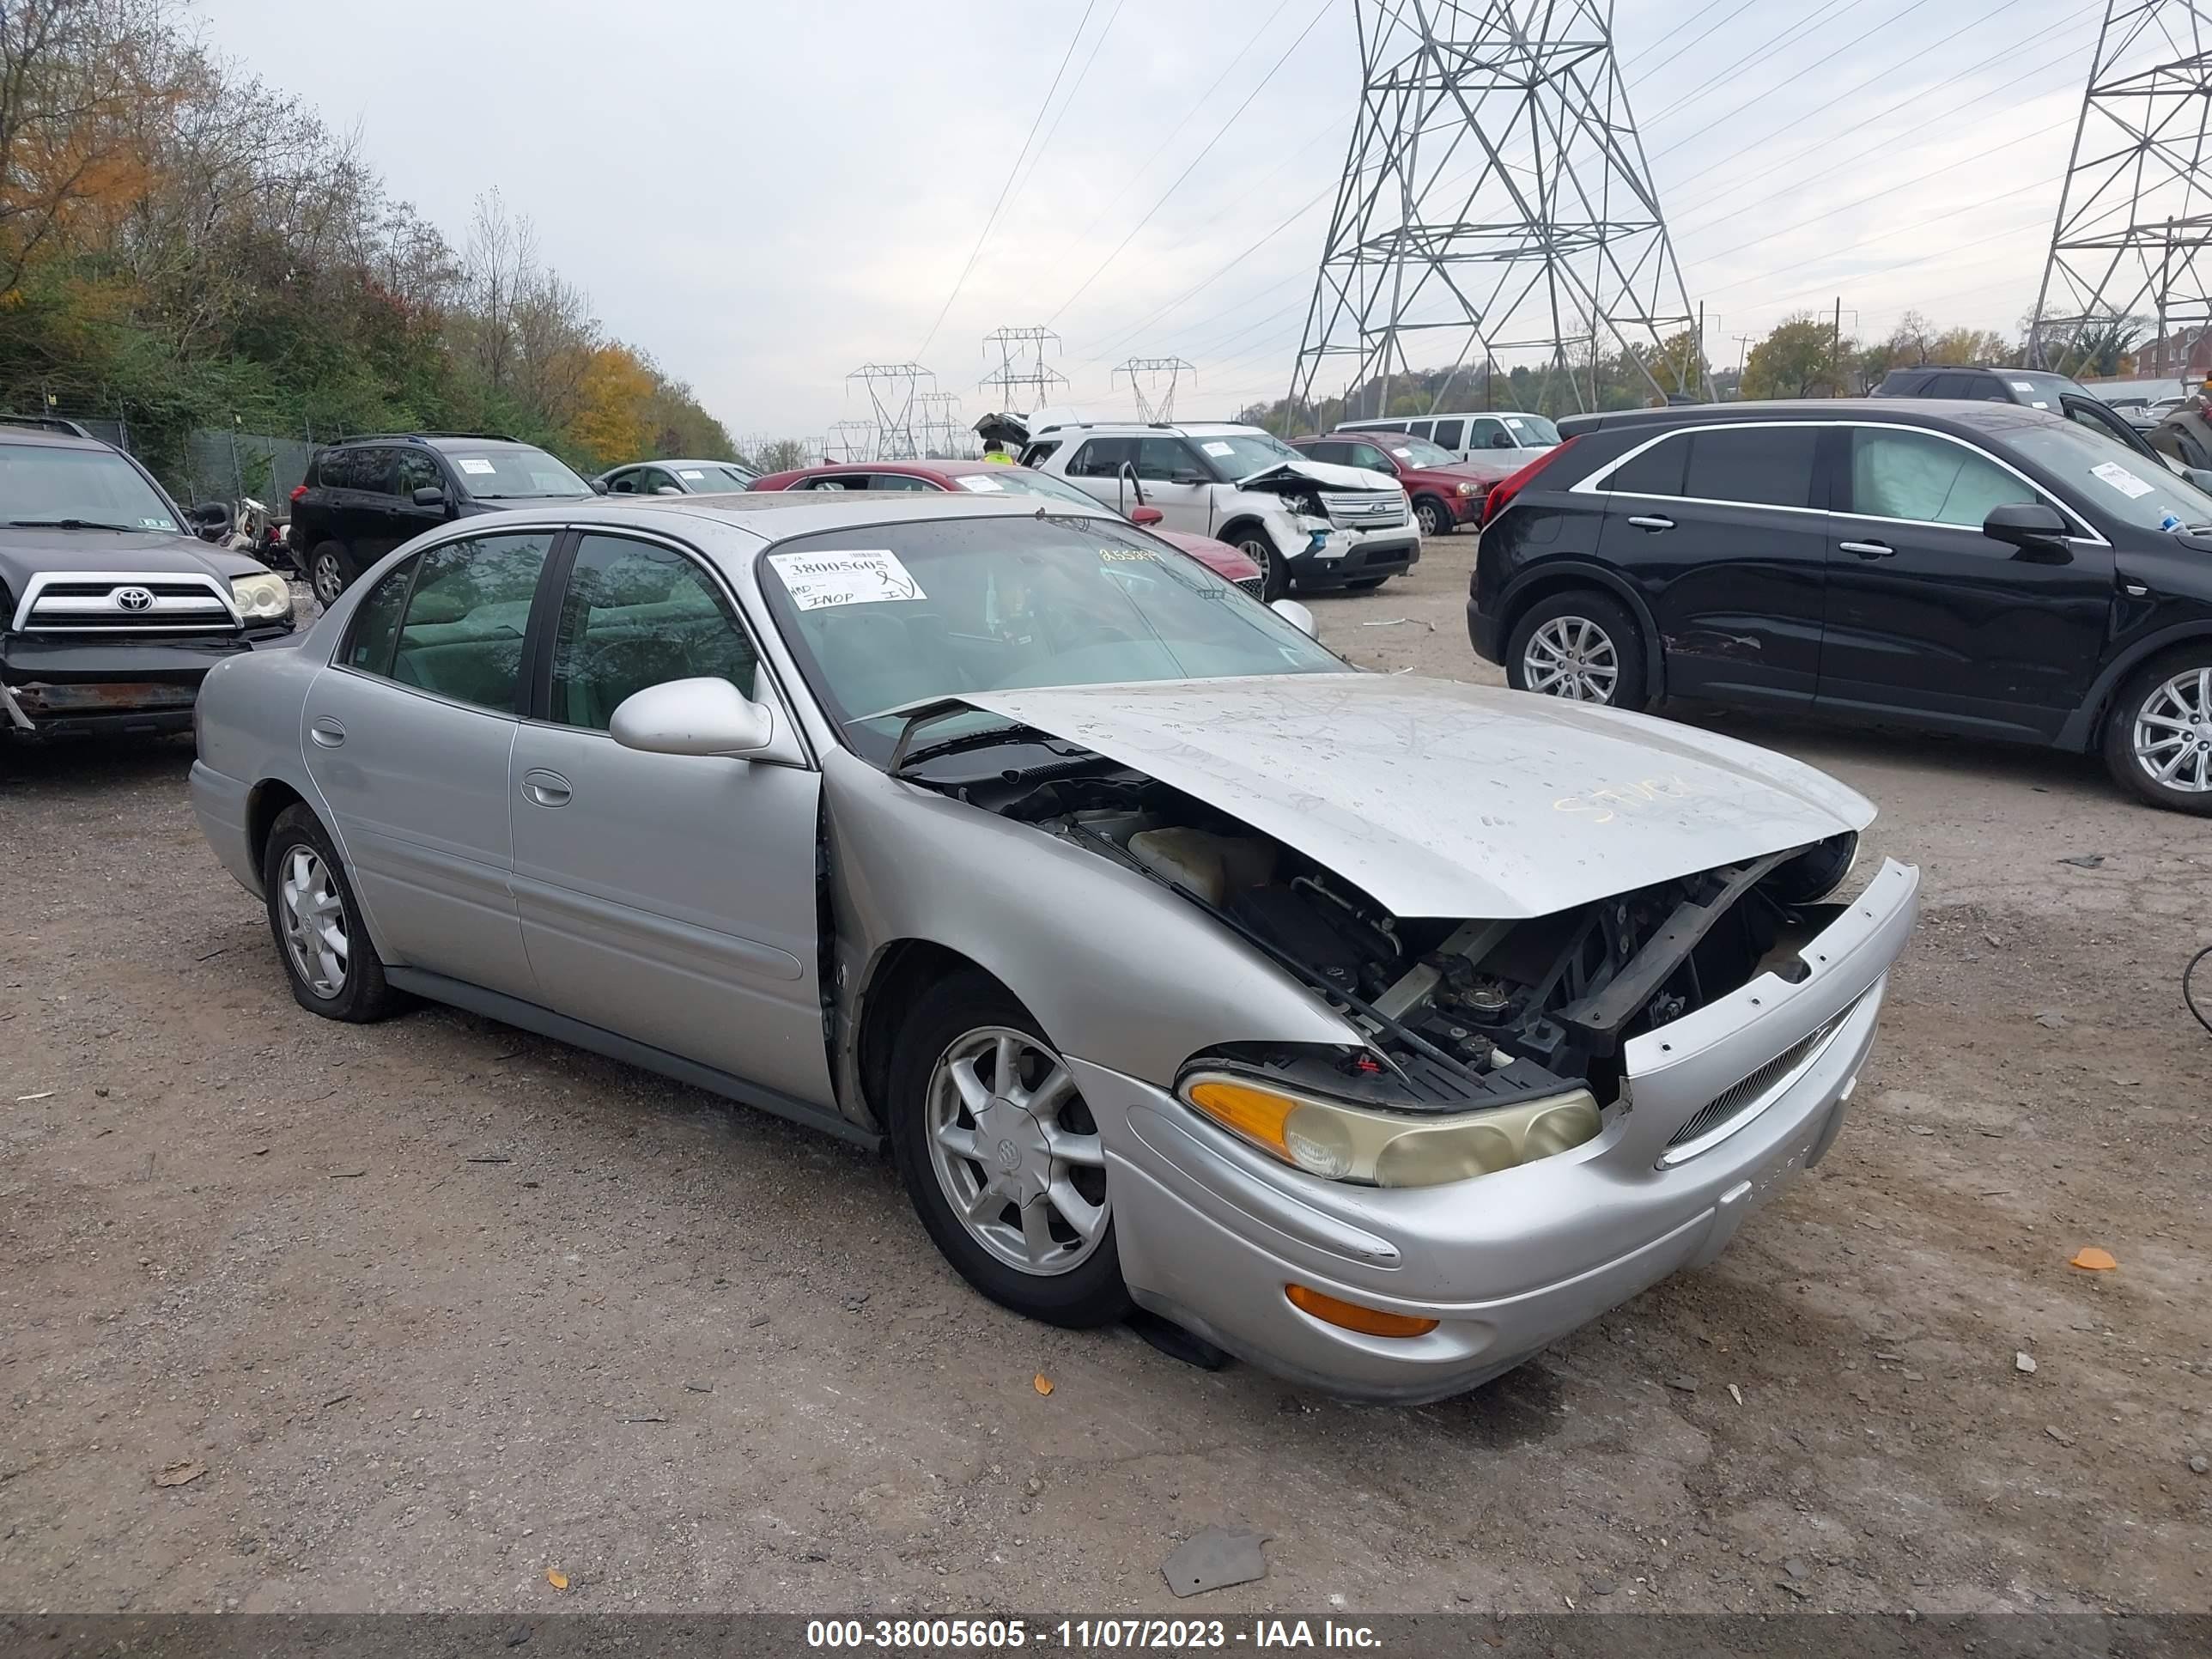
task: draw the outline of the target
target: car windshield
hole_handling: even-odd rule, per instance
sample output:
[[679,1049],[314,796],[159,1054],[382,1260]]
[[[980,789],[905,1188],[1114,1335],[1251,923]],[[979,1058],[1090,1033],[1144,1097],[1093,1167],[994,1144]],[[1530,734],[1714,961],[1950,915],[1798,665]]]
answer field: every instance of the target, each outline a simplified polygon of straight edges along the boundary
[[1452,465],[1459,459],[1454,453],[1427,440],[1406,434],[1385,436],[1381,445],[1388,453],[1398,460],[1412,465],[1423,467]]
[[956,475],[952,481],[964,490],[980,494],[1006,494],[1046,497],[1097,510],[1101,505],[1094,497],[1051,476],[1026,469],[994,465],[988,472]]
[[479,500],[580,496],[592,494],[583,479],[548,453],[533,448],[519,447],[471,452],[452,451],[447,456],[470,495]]
[[130,462],[113,451],[32,444],[0,443],[0,521],[45,523],[67,520],[118,528],[176,532],[180,529],[172,507]]
[[2069,377],[2041,371],[2000,370],[2014,394],[2034,406],[2045,406],[2057,411],[2061,397],[2074,396],[2094,399],[2094,394]]
[[[1282,617],[1195,562],[1179,557],[1111,519],[1022,516],[872,526],[792,538],[763,555],[761,586],[775,623],[818,700],[863,758],[885,766],[907,719],[896,710],[927,700],[990,690],[1354,671]],[[980,710],[974,718],[933,725],[933,739],[1006,724]]]
[[1297,452],[1273,436],[1261,432],[1221,434],[1192,434],[1189,440],[1223,482],[1233,481],[1271,468],[1285,462],[1304,459]]
[[2169,517],[2183,526],[2203,527],[2212,523],[2212,496],[2180,477],[2123,449],[2100,433],[2068,422],[2026,427],[2004,433],[2008,447],[2057,476],[2076,495],[2104,513],[2134,527],[2154,531],[2166,527]]
[[1545,447],[1555,446],[1560,441],[1560,434],[1556,426],[1548,419],[1540,416],[1510,414],[1499,416],[1520,447]]
[[675,463],[676,476],[693,492],[709,493],[745,490],[755,475],[733,465],[713,463]]

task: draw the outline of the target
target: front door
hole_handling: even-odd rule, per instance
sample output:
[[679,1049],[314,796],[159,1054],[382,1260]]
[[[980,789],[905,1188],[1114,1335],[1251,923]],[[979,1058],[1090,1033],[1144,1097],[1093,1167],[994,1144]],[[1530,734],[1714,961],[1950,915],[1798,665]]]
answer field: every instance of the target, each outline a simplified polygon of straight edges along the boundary
[[1819,693],[1820,707],[2038,741],[2054,738],[2094,679],[2115,598],[2112,550],[2090,538],[2063,503],[2053,501],[2081,532],[2059,550],[2023,550],[1982,534],[1987,512],[2000,504],[2049,500],[2021,476],[1966,441],[1917,428],[1850,427],[1841,509],[1833,517]]
[[1147,434],[1136,441],[1135,471],[1144,488],[1146,501],[1163,511],[1164,528],[1188,533],[1211,534],[1218,527],[1219,518],[1214,509],[1215,461],[1224,463],[1234,452],[1225,444],[1200,442],[1197,447],[1208,453],[1203,461],[1186,440],[1172,436]]
[[1818,679],[1827,532],[1814,464],[1821,428],[1770,422],[1741,426],[1680,429],[1632,458],[1611,473],[1601,562],[1622,570],[1644,590],[1661,635],[1667,691],[1671,695],[1778,703],[1810,703]]
[[775,702],[751,640],[720,581],[695,557],[661,543],[587,532],[579,539],[553,633],[548,702],[520,730],[504,775],[514,823],[514,893],[525,939],[546,1006],[584,1022],[816,1104],[831,1104],[817,960],[818,774],[800,767],[741,759],[647,754],[622,747],[606,733],[611,714],[632,693],[668,680],[718,675],[763,701]]
[[385,958],[534,1001],[536,991],[508,884],[513,857],[506,780],[514,741],[522,647],[533,594],[553,538],[550,532],[471,537],[430,549],[382,577],[354,615],[338,658],[318,675],[306,698],[301,740],[309,774],[333,817],[332,829],[377,944]]

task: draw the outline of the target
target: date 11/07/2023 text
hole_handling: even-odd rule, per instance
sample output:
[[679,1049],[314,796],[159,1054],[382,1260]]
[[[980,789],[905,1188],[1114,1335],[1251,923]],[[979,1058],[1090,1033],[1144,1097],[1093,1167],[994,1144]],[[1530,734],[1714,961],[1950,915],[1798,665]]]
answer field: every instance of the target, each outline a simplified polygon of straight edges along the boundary
[[925,1620],[810,1620],[806,1630],[807,1645],[815,1650],[939,1651],[966,1647],[985,1654],[1031,1646],[1084,1651],[1249,1648],[1258,1650],[1321,1649],[1377,1650],[1382,1644],[1368,1626],[1328,1620],[1261,1618],[1243,1625],[1222,1620],[1083,1619],[1032,1623],[1021,1619],[963,1619],[941,1617]]

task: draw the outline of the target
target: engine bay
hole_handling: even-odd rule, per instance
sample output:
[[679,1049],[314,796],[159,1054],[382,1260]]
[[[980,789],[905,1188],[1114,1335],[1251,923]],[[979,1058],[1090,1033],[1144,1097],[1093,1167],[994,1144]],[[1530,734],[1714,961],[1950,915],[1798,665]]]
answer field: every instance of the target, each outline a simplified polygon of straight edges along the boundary
[[1231,1045],[1212,1058],[1315,1086],[1346,1099],[1459,1112],[1587,1086],[1601,1106],[1620,1097],[1622,1044],[1735,990],[1764,971],[1802,972],[1796,951],[1834,916],[1819,900],[1843,881],[1856,850],[1852,835],[1681,878],[1550,915],[1510,921],[1396,917],[1335,873],[1229,815],[1142,774],[1046,738],[1042,764],[955,769],[966,775],[915,776],[973,804],[1070,840],[1177,893],[1301,980],[1363,1033],[1365,1047],[1324,1052],[1261,1044]]

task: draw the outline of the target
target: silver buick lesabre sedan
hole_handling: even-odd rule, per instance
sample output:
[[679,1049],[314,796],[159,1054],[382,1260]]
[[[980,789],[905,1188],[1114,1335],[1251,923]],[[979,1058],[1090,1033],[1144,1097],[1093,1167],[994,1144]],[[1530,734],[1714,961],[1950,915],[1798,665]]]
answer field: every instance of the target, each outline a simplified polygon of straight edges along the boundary
[[802,494],[582,501],[448,526],[387,556],[290,648],[233,659],[210,672],[198,699],[195,808],[222,862],[265,903],[278,957],[303,1007],[362,1022],[424,996],[559,1037],[894,1153],[924,1227],[954,1267],[985,1296],[1039,1320],[1088,1327],[1143,1307],[1269,1370],[1353,1397],[1419,1401],[1470,1388],[1729,1241],[1748,1213],[1835,1139],[1916,908],[1917,872],[1893,862],[1850,884],[1868,801],[1806,766],[1729,739],[1597,707],[1352,669],[1298,625],[1103,509],[1011,498]]

